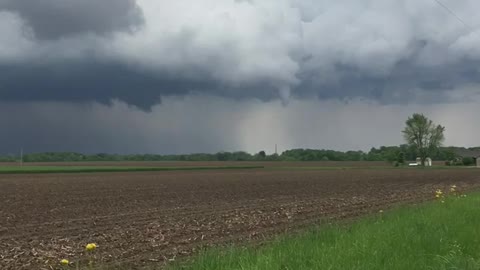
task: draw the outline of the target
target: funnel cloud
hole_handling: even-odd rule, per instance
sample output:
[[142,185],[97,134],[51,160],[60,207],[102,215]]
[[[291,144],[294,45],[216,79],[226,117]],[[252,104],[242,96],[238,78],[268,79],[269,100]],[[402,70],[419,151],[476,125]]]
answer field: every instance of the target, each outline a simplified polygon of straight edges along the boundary
[[[0,0],[0,101],[11,110],[17,106],[70,106],[71,118],[83,119],[93,106],[113,111],[118,106],[125,106],[141,119],[148,118],[162,107],[167,108],[171,102],[185,108],[170,115],[173,122],[184,113],[204,110],[186,107],[209,103],[209,117],[217,114],[226,115],[221,104],[241,105],[241,111],[252,119],[266,116],[247,112],[253,107],[260,112],[259,105],[283,104],[285,111],[300,110],[302,104],[338,104],[371,104],[375,108],[404,108],[401,115],[413,113],[412,108],[453,107],[462,108],[478,101],[480,90],[480,18],[474,12],[480,8],[479,1],[443,1],[468,27],[434,1],[395,0],[343,1],[281,0],[243,1],[208,0],[204,1],[128,0],[83,1],[63,0]],[[213,151],[223,147],[214,147],[206,136],[203,144]],[[212,100],[204,103],[186,102],[196,98]],[[234,141],[225,144],[244,146],[236,135]],[[61,121],[50,125],[61,134]],[[212,143],[216,129],[225,129],[220,126],[211,126]],[[357,147],[364,148],[373,144],[366,140]],[[327,110],[317,117],[330,117]],[[181,137],[176,135],[167,140],[174,141]],[[282,117],[288,127],[290,118]],[[178,153],[179,148],[167,150]],[[41,118],[34,121],[53,121]],[[84,111],[73,108],[91,108]],[[179,129],[180,135],[188,129]],[[206,123],[210,119],[198,120]],[[188,121],[177,124],[188,125]]]

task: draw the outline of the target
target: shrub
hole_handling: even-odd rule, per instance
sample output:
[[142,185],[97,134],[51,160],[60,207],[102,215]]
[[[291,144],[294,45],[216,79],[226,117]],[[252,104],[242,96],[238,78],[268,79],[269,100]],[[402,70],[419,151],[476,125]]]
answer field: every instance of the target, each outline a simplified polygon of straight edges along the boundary
[[400,164],[404,164],[405,162],[405,154],[404,152],[400,152],[397,157],[397,162]]
[[464,164],[462,159],[460,158],[456,158],[452,160],[446,162],[446,165],[451,166],[463,166]]
[[469,157],[464,157],[462,160],[463,165],[467,166],[471,166],[475,164],[475,162],[473,158]]

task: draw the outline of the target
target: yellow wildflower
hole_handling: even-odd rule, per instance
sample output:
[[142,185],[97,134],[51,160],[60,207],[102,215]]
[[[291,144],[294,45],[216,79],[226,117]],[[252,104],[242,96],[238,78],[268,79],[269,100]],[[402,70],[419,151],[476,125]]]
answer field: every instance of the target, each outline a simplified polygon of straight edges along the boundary
[[379,213],[383,213],[384,211],[383,210],[379,210]]
[[70,261],[69,263],[69,260],[65,259],[63,259],[59,262],[63,265],[69,265]]
[[86,250],[88,251],[92,251],[96,249],[97,247],[98,246],[94,243],[90,243],[86,245]]

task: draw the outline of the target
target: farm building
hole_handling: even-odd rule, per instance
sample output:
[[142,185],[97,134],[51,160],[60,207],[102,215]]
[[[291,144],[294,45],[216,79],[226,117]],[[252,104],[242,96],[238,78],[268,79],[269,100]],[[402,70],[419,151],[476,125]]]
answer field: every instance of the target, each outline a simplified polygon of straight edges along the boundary
[[469,158],[473,159],[473,164],[477,166],[478,167],[480,167],[480,150],[461,149],[455,149],[454,152],[457,157],[464,158]]
[[[411,163],[410,166],[421,166],[422,164],[420,156],[419,158],[418,156],[415,163]],[[424,167],[425,166],[429,167],[432,166],[432,159],[429,157],[427,157],[425,161]]]

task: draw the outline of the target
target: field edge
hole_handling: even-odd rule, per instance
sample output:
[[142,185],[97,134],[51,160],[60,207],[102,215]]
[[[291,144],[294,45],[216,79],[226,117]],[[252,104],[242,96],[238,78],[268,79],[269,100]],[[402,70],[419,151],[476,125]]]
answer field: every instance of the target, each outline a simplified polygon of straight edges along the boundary
[[274,240],[258,248],[254,247],[232,245],[227,247],[205,249],[193,258],[168,266],[167,270],[192,269],[216,270],[259,269],[313,269],[311,267],[321,267],[325,269],[465,269],[480,269],[480,230],[476,229],[480,219],[476,206],[480,201],[480,193],[476,191],[467,195],[446,198],[415,205],[398,206],[386,212],[380,211],[349,222],[342,221],[314,226],[299,234],[279,236]]

